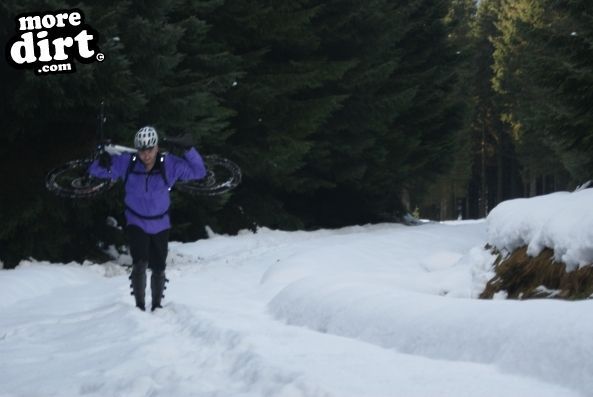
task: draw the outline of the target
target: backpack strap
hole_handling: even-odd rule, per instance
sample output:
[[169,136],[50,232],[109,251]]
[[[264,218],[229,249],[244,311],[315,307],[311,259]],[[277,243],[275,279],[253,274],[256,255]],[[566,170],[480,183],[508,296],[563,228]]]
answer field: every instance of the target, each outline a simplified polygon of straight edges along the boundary
[[164,182],[170,192],[172,190],[172,186],[170,186],[167,175],[166,176],[165,159],[165,154],[159,153],[159,157],[158,159],[160,170],[160,172]]
[[130,160],[123,182],[124,186],[128,183],[127,182],[129,175],[133,170],[138,159],[136,154],[132,154]]
[[[165,154],[160,153],[156,163],[159,169],[159,171],[162,177],[164,182],[170,192],[172,190],[172,186],[170,186],[166,173],[165,162]],[[128,178],[130,173],[132,173],[138,160],[138,156],[136,154],[132,154],[123,182],[125,187],[127,183]]]

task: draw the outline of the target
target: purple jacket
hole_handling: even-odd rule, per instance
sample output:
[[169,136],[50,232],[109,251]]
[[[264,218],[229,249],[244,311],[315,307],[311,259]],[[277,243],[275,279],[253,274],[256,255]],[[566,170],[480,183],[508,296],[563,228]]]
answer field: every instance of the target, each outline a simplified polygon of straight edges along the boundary
[[[125,214],[128,225],[137,225],[147,233],[152,234],[158,233],[171,227],[168,211],[170,204],[170,188],[179,180],[183,181],[203,178],[206,174],[205,166],[200,154],[192,148],[185,153],[184,158],[169,154],[164,155],[163,162],[159,164],[159,155],[152,170],[147,172],[142,161],[138,158],[128,176],[125,188],[125,195],[124,202],[126,206]],[[100,167],[97,160],[92,163],[89,169],[91,175],[101,178],[109,178],[113,180],[124,179],[130,165],[132,154],[126,153],[112,156],[112,164],[110,170]],[[161,172],[166,172],[167,186]]]

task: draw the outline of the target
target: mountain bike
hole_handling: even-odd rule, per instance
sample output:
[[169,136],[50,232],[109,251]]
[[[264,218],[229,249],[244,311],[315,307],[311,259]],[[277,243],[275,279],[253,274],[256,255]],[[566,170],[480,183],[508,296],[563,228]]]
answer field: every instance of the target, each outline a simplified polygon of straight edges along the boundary
[[[94,153],[87,159],[72,160],[52,170],[47,174],[45,182],[47,190],[59,196],[76,199],[90,198],[107,191],[115,185],[116,181],[94,177],[88,174],[88,168],[98,156],[102,149],[112,155],[127,153],[135,153],[136,149],[107,142],[98,146]],[[241,171],[238,165],[226,158],[215,155],[205,155],[203,158],[207,172],[204,178],[198,180],[180,181],[175,184],[175,189],[185,193],[210,196],[220,195],[228,192],[238,186],[241,181]]]
[[[89,176],[88,170],[92,162],[97,159],[101,152],[105,151],[112,155],[127,153],[135,153],[136,149],[112,143],[104,138],[104,125],[107,120],[105,113],[105,102],[101,101],[100,110],[97,116],[97,132],[99,144],[89,158],[70,161],[50,171],[46,177],[45,184],[47,189],[58,196],[77,199],[94,197],[110,189],[115,185],[116,181]],[[207,172],[206,176],[200,180],[180,181],[175,184],[175,189],[186,193],[210,196],[220,195],[228,192],[239,185],[242,177],[241,170],[237,164],[223,157],[216,155],[207,155],[203,157]],[[167,141],[167,137],[163,137],[163,142]]]

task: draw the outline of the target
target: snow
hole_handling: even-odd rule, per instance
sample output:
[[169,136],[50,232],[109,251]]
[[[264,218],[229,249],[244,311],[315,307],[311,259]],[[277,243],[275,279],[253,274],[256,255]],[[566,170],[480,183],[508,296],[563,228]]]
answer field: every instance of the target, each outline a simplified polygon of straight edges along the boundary
[[[533,242],[533,246],[552,243],[567,257],[583,260],[586,247],[593,246],[586,236],[588,190],[503,203],[486,220],[420,224],[416,226],[380,224],[310,232],[287,232],[264,229],[228,237],[208,231],[210,238],[192,243],[171,243],[167,271],[170,281],[162,310],[147,314],[134,308],[124,258],[108,264],[54,264],[25,260],[15,270],[0,270],[0,397],[73,396],[301,396],[306,397],[469,396],[589,396],[593,387],[593,335],[592,300],[570,302],[551,300],[512,301],[475,299],[492,275],[493,255],[483,247],[488,242],[506,249]],[[565,232],[577,240],[571,243]]]
[[546,247],[554,250],[556,260],[564,262],[570,271],[593,262],[593,212],[589,209],[593,201],[593,189],[586,189],[574,192],[560,192],[532,198],[511,200],[502,203],[492,210],[487,219],[488,241],[498,249],[510,252],[521,246],[528,246],[527,253],[531,256],[536,256]]

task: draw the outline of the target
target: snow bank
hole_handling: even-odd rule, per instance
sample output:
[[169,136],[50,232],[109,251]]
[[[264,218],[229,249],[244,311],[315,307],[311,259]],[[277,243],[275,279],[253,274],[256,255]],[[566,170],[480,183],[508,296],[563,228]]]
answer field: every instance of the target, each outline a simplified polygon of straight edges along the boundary
[[51,264],[47,262],[37,262],[26,260],[20,263],[15,269],[6,270],[2,270],[2,277],[0,277],[0,307],[8,306],[24,299],[30,299],[47,294],[56,289],[71,286],[81,285],[99,279],[104,268],[95,265],[93,273],[88,271],[89,267],[82,268],[80,264],[74,263],[62,265]]
[[183,396],[382,397],[398,395],[409,397],[444,396],[467,397],[525,396],[570,397],[589,395],[593,387],[592,301],[572,302],[544,301],[480,301],[472,299],[491,275],[493,256],[483,248],[487,240],[485,223],[445,224],[432,223],[414,227],[386,224],[309,232],[282,232],[265,229],[233,236],[212,235],[209,239],[187,244],[171,243],[167,272],[170,282],[163,311],[143,313],[134,308],[126,271],[115,265],[108,266],[23,262],[16,270],[0,271],[0,396]]
[[593,339],[583,335],[593,335],[593,318],[582,314],[593,309],[593,302],[533,301],[522,302],[508,301],[489,301],[445,298],[353,282],[337,282],[334,278],[308,277],[286,287],[268,304],[273,315],[291,325],[305,326],[318,331],[366,341],[404,353],[439,359],[493,364],[503,371],[532,376],[543,381],[552,382],[581,391],[586,394],[593,390],[593,362],[590,358],[593,348]]
[[[491,255],[478,247],[484,246],[485,236],[483,224],[477,223],[452,226],[433,223],[419,226],[408,226],[389,224],[367,226],[361,229],[342,229],[329,234],[317,235],[317,238],[300,242],[289,246],[281,255],[275,254],[269,258],[270,265],[262,276],[260,283],[267,288],[276,292],[293,282],[312,275],[333,277],[338,281],[342,279],[364,280],[371,285],[385,285],[390,287],[437,295],[445,295],[470,298],[477,287],[473,286],[471,268],[476,267],[476,284],[480,283],[485,261],[492,263]],[[474,247],[480,252],[467,253]]]
[[526,245],[530,256],[536,256],[546,247],[554,250],[556,260],[564,262],[569,270],[593,263],[593,211],[591,210],[593,202],[593,189],[586,189],[572,193],[561,192],[525,199],[518,199],[506,201],[497,206],[492,210],[487,219],[488,242],[500,250],[511,252],[517,248]]

